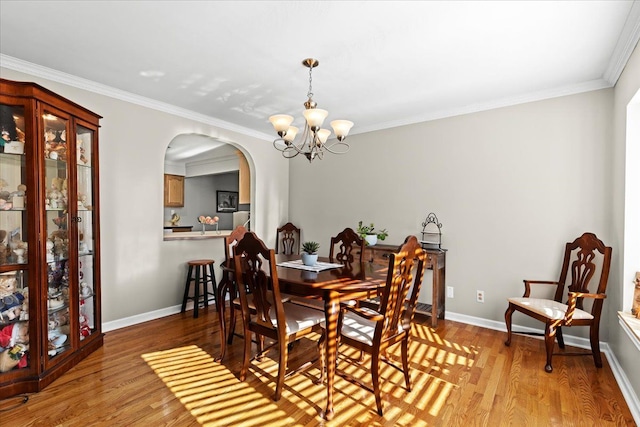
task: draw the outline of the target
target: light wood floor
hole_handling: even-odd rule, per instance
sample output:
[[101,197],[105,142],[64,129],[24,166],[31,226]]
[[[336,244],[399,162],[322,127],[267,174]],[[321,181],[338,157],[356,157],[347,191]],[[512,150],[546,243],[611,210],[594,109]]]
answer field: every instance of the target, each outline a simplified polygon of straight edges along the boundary
[[[336,383],[336,416],[330,423],[319,416],[325,405],[325,388],[311,382],[319,374],[316,367],[288,378],[280,402],[272,401],[276,364],[269,358],[253,365],[246,382],[238,381],[242,339],[236,338],[225,363],[221,364],[212,360],[219,352],[217,314],[210,309],[202,311],[199,319],[193,319],[189,312],[106,333],[104,346],[38,394],[30,394],[26,403],[17,397],[0,402],[0,426],[25,426],[275,426],[631,426],[635,424],[606,360],[602,369],[596,369],[591,357],[554,357],[554,373],[544,373],[543,341],[529,337],[515,336],[511,347],[503,346],[505,333],[449,321],[441,321],[436,330],[417,322],[411,347],[413,392],[406,392],[401,374],[390,367],[383,367],[385,416],[377,416],[373,395],[338,377]],[[315,341],[305,340],[295,346],[293,365],[316,354]],[[365,370],[342,357],[338,362],[341,369],[369,379]],[[391,354],[399,361],[399,351]]]

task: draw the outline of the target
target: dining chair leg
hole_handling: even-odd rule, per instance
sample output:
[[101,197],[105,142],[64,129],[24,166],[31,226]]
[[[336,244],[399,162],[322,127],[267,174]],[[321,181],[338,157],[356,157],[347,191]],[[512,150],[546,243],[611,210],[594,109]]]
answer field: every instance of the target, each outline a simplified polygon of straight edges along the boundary
[[236,322],[236,310],[234,306],[233,301],[237,297],[238,291],[235,284],[233,280],[229,279],[229,287],[228,285],[229,293],[229,302],[230,300],[229,309],[229,328],[227,341],[228,345],[232,344],[235,332]]
[[[251,348],[251,338],[245,338],[244,341],[244,349],[243,362],[240,375],[240,380],[244,382],[248,370],[251,358],[250,356]],[[251,333],[249,330],[249,319],[247,315],[246,319],[243,314],[243,323],[244,337],[250,337]]]
[[220,329],[219,333],[220,337],[220,342],[221,348],[220,352],[219,361],[223,360],[226,352],[227,332],[226,328],[225,309],[225,295],[228,290],[228,283],[224,274],[217,288],[216,304],[218,313],[218,317]]
[[282,390],[284,386],[284,382],[287,368],[288,356],[288,343],[282,339],[279,343],[279,359],[278,376],[276,382],[276,387],[274,396],[274,400],[277,401],[281,398]]
[[505,346],[510,346],[511,342],[512,334],[512,315],[514,311],[512,304],[511,305],[510,303],[508,308],[505,312],[505,321],[507,332],[507,338],[505,342]]
[[408,354],[409,342],[408,338],[402,340],[401,344],[401,348],[402,358],[403,369],[407,391],[411,391],[411,387],[409,369],[409,358]]
[[553,371],[552,364],[552,359],[553,349],[555,342],[555,335],[554,326],[549,323],[547,323],[545,327],[545,336],[546,358],[545,372],[550,373]]
[[599,343],[599,323],[595,323],[591,325],[590,334],[590,339],[591,349],[593,353],[594,362],[597,368],[602,368],[602,361]]
[[562,329],[563,328],[560,327],[556,328],[556,338],[560,349],[564,349],[565,348],[565,344],[564,342]]
[[379,375],[380,363],[380,359],[379,355],[375,354],[372,357],[372,362],[371,371],[373,387],[377,408],[378,413],[381,417],[383,414],[382,403],[380,393],[380,380]]

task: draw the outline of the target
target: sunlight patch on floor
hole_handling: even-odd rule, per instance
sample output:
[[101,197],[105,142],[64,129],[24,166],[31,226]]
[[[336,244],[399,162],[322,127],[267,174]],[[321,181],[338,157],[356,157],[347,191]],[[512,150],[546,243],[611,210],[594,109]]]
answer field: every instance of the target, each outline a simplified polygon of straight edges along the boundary
[[213,357],[195,345],[141,355],[143,359],[201,425],[209,427],[217,426],[240,425],[252,419],[267,420],[275,424],[286,425],[294,424],[295,420],[288,415],[268,396],[250,386],[248,382],[242,382],[223,365],[214,361]]

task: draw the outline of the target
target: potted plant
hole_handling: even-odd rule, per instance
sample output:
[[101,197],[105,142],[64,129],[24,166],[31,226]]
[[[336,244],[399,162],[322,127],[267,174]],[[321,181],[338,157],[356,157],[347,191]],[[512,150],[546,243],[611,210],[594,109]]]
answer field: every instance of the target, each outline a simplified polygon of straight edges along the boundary
[[363,221],[359,221],[358,225],[357,230],[358,235],[366,240],[368,245],[372,246],[376,244],[378,240],[383,241],[388,236],[388,232],[384,229],[376,231],[373,223],[370,223],[370,225],[363,225]]
[[307,242],[303,243],[302,248],[303,252],[301,256],[303,264],[309,266],[314,266],[317,262],[318,255],[317,252],[320,246],[320,244],[316,242],[312,241]]

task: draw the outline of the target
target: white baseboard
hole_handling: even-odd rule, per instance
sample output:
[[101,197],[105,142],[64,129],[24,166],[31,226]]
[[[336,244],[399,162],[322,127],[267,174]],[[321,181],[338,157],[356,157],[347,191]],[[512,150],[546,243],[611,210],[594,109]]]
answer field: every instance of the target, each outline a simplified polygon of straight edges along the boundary
[[[607,343],[601,341],[600,345],[602,351],[606,356],[615,378],[619,386],[636,424],[640,425],[640,402],[627,377],[614,354]],[[103,324],[103,332],[107,332],[125,327],[131,326],[148,321],[175,314],[180,312],[181,305],[176,305],[162,309],[125,318]],[[445,318],[449,320],[499,331],[506,332],[506,327],[504,322],[500,322],[446,311]],[[579,348],[590,349],[590,344],[588,339],[564,334],[565,344]],[[516,331],[531,332],[543,332],[543,329],[538,329],[516,325],[512,325]],[[187,305],[187,310],[193,309],[193,302],[189,301]]]
[[[111,331],[149,321],[175,314],[180,313],[181,309],[181,304],[162,309],[112,321],[108,322],[102,324],[102,329],[104,333]],[[187,301],[186,310],[189,311],[193,309],[193,301]],[[215,304],[214,300],[210,298],[209,303],[210,306]]]
[[[601,350],[606,356],[615,378],[618,385],[619,386],[636,424],[640,425],[640,401],[618,361],[607,342],[600,342],[600,346]],[[506,327],[505,323],[446,311],[445,314],[445,319],[504,332],[506,333]],[[573,335],[563,334],[565,344],[579,348],[590,349],[590,344],[589,340],[585,338],[572,336]],[[513,330],[527,332],[536,332],[543,333],[544,329],[537,329],[513,324]],[[543,339],[543,337],[538,338]]]

